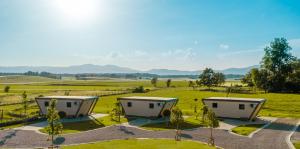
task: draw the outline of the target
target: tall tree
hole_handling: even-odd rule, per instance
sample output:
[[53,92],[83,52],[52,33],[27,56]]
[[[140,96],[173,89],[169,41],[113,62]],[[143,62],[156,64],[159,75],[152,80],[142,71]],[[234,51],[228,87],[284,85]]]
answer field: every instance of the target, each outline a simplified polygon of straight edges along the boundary
[[214,71],[210,68],[205,68],[205,69],[201,75],[199,76],[200,80],[200,83],[205,86],[206,86],[210,89],[212,85],[213,87],[214,81]]
[[215,146],[215,143],[213,135],[213,128],[219,127],[219,122],[215,114],[212,110],[208,110],[207,116],[208,120],[208,125],[210,128],[210,139],[209,144],[212,144],[210,145]]
[[270,90],[273,91],[279,91],[283,90],[287,75],[291,72],[292,72],[292,67],[291,65],[295,58],[290,52],[292,48],[289,45],[286,39],[284,38],[275,38],[270,44],[270,46],[268,46],[264,49],[265,53],[261,63],[263,68],[270,72],[269,82],[270,84]]
[[171,79],[168,79],[166,82],[166,86],[169,87],[170,87],[171,83]]
[[28,103],[27,94],[25,90],[22,95],[22,100],[24,111],[25,116],[27,117],[27,113]]
[[218,73],[214,73],[213,76],[213,85],[218,86],[219,86],[225,83],[225,75],[223,73],[217,72]]
[[155,87],[157,86],[158,78],[157,77],[153,77],[151,80],[151,84]]
[[46,130],[51,137],[52,147],[54,146],[54,136],[59,135],[61,132],[63,128],[63,126],[60,121],[60,116],[59,118],[58,111],[56,109],[56,105],[57,101],[54,99],[53,98],[50,102],[50,106],[47,109],[47,113],[46,117],[47,115],[48,127],[47,125]]
[[204,122],[207,116],[209,108],[208,110],[208,108],[205,104],[202,109],[202,122]]
[[174,107],[172,110],[170,119],[171,123],[175,125],[176,127],[176,132],[175,139],[176,141],[180,140],[180,125],[183,121],[184,122],[183,114],[181,110],[177,107]]

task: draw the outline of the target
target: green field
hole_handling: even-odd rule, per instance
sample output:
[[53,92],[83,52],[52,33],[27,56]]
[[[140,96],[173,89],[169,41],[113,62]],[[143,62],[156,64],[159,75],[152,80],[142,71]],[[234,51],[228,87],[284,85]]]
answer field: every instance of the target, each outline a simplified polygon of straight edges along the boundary
[[142,149],[140,148],[147,149],[213,149],[216,147],[211,147],[205,144],[199,143],[201,142],[191,141],[177,141],[165,139],[131,139],[127,140],[118,140],[106,141],[89,144],[85,144],[70,146],[64,146],[61,148],[66,149],[83,149],[81,148],[98,149]]
[[[193,108],[195,103],[194,100],[195,98],[200,99],[207,97],[212,97],[216,96],[225,97],[227,93],[221,92],[199,91],[186,88],[173,88],[169,89],[163,89],[146,93],[132,94],[113,96],[102,97],[95,108],[95,112],[106,113],[112,109],[113,104],[116,100],[117,97],[138,95],[136,96],[152,96],[171,97],[175,97],[179,98],[178,106],[182,109],[185,115],[193,115]],[[263,108],[259,115],[263,116],[282,117],[291,117],[300,118],[300,94],[282,94],[278,93],[258,94],[243,94],[231,93],[230,96],[233,97],[259,98],[263,98],[267,99],[266,103]],[[198,100],[197,103],[199,106],[199,110],[203,106],[201,100]]]
[[[0,104],[20,102],[22,92],[26,91],[30,100],[34,100],[34,97],[41,95],[64,95],[67,91],[71,95],[96,95],[101,96],[106,94],[110,94],[122,92],[127,92],[138,86],[141,86],[152,91],[145,93],[134,93],[101,97],[94,110],[94,112],[101,113],[109,113],[116,101],[117,97],[126,96],[131,96],[135,95],[140,96],[150,96],[173,97],[179,98],[178,106],[182,109],[185,115],[194,115],[193,108],[197,103],[199,113],[201,110],[202,104],[201,99],[206,97],[219,96],[223,97],[227,95],[224,87],[211,88],[215,91],[207,91],[205,87],[195,88],[188,87],[188,80],[180,80],[172,81],[171,88],[166,88],[166,82],[161,80],[158,83],[157,87],[155,88],[151,85],[150,80],[92,80],[85,81],[79,80],[57,80],[50,82],[45,81],[50,79],[46,78],[38,77],[39,79],[35,81],[36,77],[23,76],[18,80],[27,80],[27,83],[20,83],[17,81],[10,80],[16,84],[0,84]],[[263,116],[284,117],[289,117],[300,118],[300,94],[274,93],[269,93],[265,94],[260,92],[258,93],[232,93],[228,96],[236,97],[259,98],[265,98],[267,101],[259,115]],[[16,105],[0,106],[0,110],[4,110],[3,121],[15,119],[17,118],[7,113],[9,112],[22,113],[22,107],[21,103]],[[37,113],[39,110],[35,103],[32,103],[29,113],[32,115]],[[226,81],[225,86],[236,85],[234,84],[240,85],[240,82],[236,81]],[[6,94],[3,89],[6,85],[10,86],[10,91]],[[33,83],[31,82],[37,82],[44,79],[45,82]],[[195,98],[199,99],[196,104],[194,101]],[[246,91],[250,88],[243,87]]]
[[266,124],[249,124],[247,125],[243,125],[233,128],[232,131],[233,132],[237,134],[247,136],[251,134],[251,133],[264,126]]
[[296,149],[300,149],[300,141],[293,143]]

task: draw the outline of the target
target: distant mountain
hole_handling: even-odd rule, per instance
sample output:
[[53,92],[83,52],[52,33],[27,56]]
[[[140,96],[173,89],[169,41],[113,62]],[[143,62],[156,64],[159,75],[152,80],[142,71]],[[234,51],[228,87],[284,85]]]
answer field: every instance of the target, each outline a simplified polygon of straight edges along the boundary
[[[146,71],[141,71],[125,67],[122,67],[114,65],[101,65],[86,64],[82,65],[77,65],[64,67],[46,66],[22,66],[4,67],[0,67],[0,73],[23,73],[29,71],[40,72],[45,71],[47,72],[60,74],[61,73],[75,74],[82,73],[145,73],[161,75],[198,75],[202,72],[201,70],[195,71],[169,70],[171,69],[153,69]],[[257,64],[253,66],[241,68],[230,68],[222,70],[216,70],[225,74],[234,74],[243,75],[247,73],[250,69],[259,67]]]
[[26,66],[6,67],[0,67],[0,72],[7,73],[23,73],[29,71],[39,72],[44,71],[52,73],[67,73],[71,74],[84,73],[134,73],[139,71],[135,70],[129,68],[116,66],[114,65],[97,65],[89,64],[85,64],[83,65],[79,65],[64,67],[58,67],[40,66],[36,67]]
[[202,72],[200,71],[185,71],[177,70],[161,69],[152,69],[144,72],[147,73],[161,75],[198,75]]
[[257,65],[255,65],[251,66],[242,68],[230,68],[222,70],[219,71],[225,74],[236,74],[243,75],[250,71],[250,70],[254,68],[258,68],[261,66]]

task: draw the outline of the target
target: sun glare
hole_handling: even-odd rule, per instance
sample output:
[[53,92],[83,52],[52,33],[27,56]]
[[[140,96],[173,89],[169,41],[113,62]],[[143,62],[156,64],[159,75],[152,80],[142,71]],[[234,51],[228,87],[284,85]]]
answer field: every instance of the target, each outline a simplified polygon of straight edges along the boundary
[[68,21],[79,23],[79,22],[82,23],[92,21],[99,13],[99,5],[100,7],[99,1],[95,0],[55,0],[55,5],[62,15],[63,17],[63,19],[65,19]]

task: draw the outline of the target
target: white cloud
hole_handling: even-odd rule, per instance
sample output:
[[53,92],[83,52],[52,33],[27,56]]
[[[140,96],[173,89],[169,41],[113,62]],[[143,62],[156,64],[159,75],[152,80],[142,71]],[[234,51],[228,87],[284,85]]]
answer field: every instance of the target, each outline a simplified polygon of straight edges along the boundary
[[225,44],[221,44],[220,43],[219,48],[226,50],[229,49],[229,45]]
[[188,48],[186,49],[182,49],[170,50],[161,54],[164,57],[170,57],[174,59],[188,60],[194,58],[196,55],[196,53],[194,52],[192,48]]

